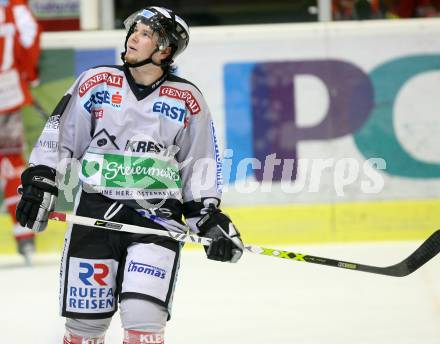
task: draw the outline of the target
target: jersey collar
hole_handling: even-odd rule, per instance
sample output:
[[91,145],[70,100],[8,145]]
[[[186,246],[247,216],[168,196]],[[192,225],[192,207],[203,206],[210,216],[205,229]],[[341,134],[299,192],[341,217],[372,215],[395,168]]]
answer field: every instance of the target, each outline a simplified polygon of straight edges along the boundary
[[134,79],[129,70],[128,66],[124,65],[123,67],[126,78],[131,90],[135,96],[138,101],[142,100],[148,96],[162,84],[168,77],[168,73],[165,72],[162,76],[153,83],[152,84],[147,86],[142,90],[139,89]]

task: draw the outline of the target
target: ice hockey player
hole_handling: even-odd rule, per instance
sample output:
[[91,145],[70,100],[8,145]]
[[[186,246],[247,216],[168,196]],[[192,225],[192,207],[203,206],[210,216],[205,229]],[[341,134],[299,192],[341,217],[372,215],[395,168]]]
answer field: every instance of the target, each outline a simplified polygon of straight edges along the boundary
[[[236,262],[242,255],[243,245],[238,232],[227,216],[219,210],[221,193],[221,162],[212,118],[202,94],[193,84],[173,74],[172,61],[185,50],[189,41],[188,25],[171,10],[158,7],[148,7],[129,16],[124,23],[127,30],[122,66],[104,66],[93,68],[82,73],[58,104],[41,134],[40,142],[57,141],[52,151],[37,145],[32,152],[30,160],[31,165],[22,175],[22,197],[16,213],[20,223],[38,232],[46,228],[48,215],[53,209],[60,184],[56,175],[57,165],[65,158],[80,162],[79,174],[82,186],[75,203],[75,213],[79,215],[165,230],[184,231],[183,216],[188,226],[201,236],[212,238],[213,242],[206,250],[208,258],[221,261]],[[104,343],[104,336],[112,317],[119,305],[124,333],[124,343],[164,343],[164,326],[171,315],[171,306],[179,263],[181,244],[161,236],[132,234],[74,225],[66,232],[61,268],[61,314],[67,318],[64,344],[91,343]]]
[[32,254],[34,250],[34,233],[18,224],[15,217],[17,202],[18,204],[17,188],[20,184],[20,176],[26,166],[23,157],[24,134],[21,109],[32,102],[30,87],[38,85],[38,64],[40,52],[40,33],[38,25],[27,5],[27,0],[0,0],[0,144],[0,180],[3,190],[4,202],[14,224],[13,233],[17,244],[18,252],[23,255],[27,263],[30,264]]

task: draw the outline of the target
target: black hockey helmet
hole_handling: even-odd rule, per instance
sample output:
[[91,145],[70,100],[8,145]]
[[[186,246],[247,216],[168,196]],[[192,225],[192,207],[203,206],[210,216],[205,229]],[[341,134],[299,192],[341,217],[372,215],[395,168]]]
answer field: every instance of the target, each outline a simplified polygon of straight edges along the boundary
[[171,64],[176,57],[185,50],[189,42],[189,30],[188,26],[184,20],[172,11],[168,9],[160,7],[148,7],[131,14],[124,22],[124,26],[127,31],[124,47],[125,51],[121,53],[121,57],[125,64],[131,67],[137,67],[148,63],[152,63],[151,57],[135,64],[130,64],[125,61],[125,56],[127,49],[127,42],[134,30],[135,26],[139,21],[149,26],[159,36],[156,52],[162,50],[168,47],[172,49],[169,57],[161,63],[161,67],[166,67]]

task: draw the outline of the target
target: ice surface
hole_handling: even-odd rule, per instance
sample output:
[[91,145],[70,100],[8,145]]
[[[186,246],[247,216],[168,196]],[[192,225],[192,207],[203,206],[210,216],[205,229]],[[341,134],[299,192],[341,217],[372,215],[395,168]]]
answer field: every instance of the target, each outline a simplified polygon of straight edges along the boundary
[[[420,344],[440,344],[440,258],[436,257],[410,276],[402,278],[389,277],[255,255],[246,254],[238,264],[212,262],[205,259],[203,251],[184,250],[174,303],[173,316],[166,329],[166,344],[205,344],[265,344],[269,343],[334,344]],[[0,288],[2,295],[0,314],[0,343],[27,344],[60,344],[64,331],[64,320],[58,316],[58,256],[36,256],[36,265],[30,268],[23,267],[20,257],[0,257]],[[373,243],[334,245],[304,246],[289,248],[303,253],[373,265],[391,265],[407,257],[421,242],[400,242],[396,243]],[[106,337],[106,344],[122,344],[122,335],[119,316],[115,315]]]

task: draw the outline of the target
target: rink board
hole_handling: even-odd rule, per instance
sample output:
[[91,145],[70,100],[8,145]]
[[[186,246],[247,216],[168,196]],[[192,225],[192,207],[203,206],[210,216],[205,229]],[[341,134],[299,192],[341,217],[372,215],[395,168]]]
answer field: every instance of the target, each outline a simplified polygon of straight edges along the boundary
[[[440,185],[439,125],[437,109],[440,105],[437,95],[440,68],[439,43],[440,22],[436,20],[378,21],[368,23],[326,23],[206,28],[195,28],[192,33],[192,42],[186,53],[179,58],[179,74],[189,77],[203,91],[216,123],[221,150],[230,149],[234,154],[224,161],[231,164],[230,173],[224,173],[224,186],[230,190],[224,193],[223,204],[235,207],[228,209],[247,242],[261,244],[278,244],[380,240],[420,239],[435,229],[440,222],[438,192]],[[43,34],[43,52],[41,62],[41,85],[33,91],[41,105],[50,112],[78,74],[92,65],[116,63],[125,32],[120,30],[111,32],[47,33]],[[288,126],[303,134],[286,156],[311,162],[322,160],[334,161],[332,167],[323,170],[317,189],[311,181],[312,169],[298,170],[291,184],[298,186],[305,179],[303,190],[287,193],[276,179],[269,193],[262,190],[268,185],[258,182],[262,171],[250,168],[244,174],[237,173],[239,162],[251,157],[263,162],[266,154],[276,152],[278,157],[286,157],[280,142],[270,142],[270,137],[283,137],[273,134]],[[363,168],[354,182],[344,186],[338,163],[348,158],[362,167],[370,156],[384,158],[388,168],[376,174],[383,183],[383,188],[375,192],[365,192],[361,186],[369,181]],[[253,104],[252,91],[256,96],[271,94],[275,103],[286,99],[280,120],[273,123],[262,122],[265,102]],[[44,122],[33,109],[26,109],[25,119],[28,154],[35,142]],[[63,231],[52,226],[38,238],[38,249],[42,251],[57,251],[61,247]],[[282,91],[268,92],[274,80],[262,77],[264,70],[290,70],[288,88],[282,88],[282,78],[273,84]],[[1,218],[0,253],[15,251],[10,234],[10,225]],[[342,79],[332,65],[351,71],[373,89],[357,89],[356,77],[341,85]],[[242,176],[260,185],[254,193],[239,188]],[[200,73],[200,66],[210,60],[210,73]],[[345,85],[355,85],[344,92],[340,92]],[[352,107],[345,99],[357,99]],[[361,107],[358,100],[366,100],[368,105]],[[331,101],[337,111],[328,111]],[[326,71],[334,71],[328,81]],[[338,128],[346,128],[344,132],[334,132]],[[254,151],[257,142],[262,151]],[[257,79],[271,82],[253,83]]]
[[[409,201],[364,203],[339,203],[331,205],[292,205],[224,208],[226,212],[230,215],[241,232],[245,242],[263,245],[289,245],[301,243],[321,243],[392,240],[417,240],[425,238],[439,227],[440,221],[440,200]],[[57,252],[61,250],[66,224],[52,221],[47,230],[39,235],[37,241],[37,251],[42,252]],[[0,220],[1,229],[0,234],[0,254],[9,254],[15,252],[15,244],[10,234],[11,222],[7,216],[1,215]]]

